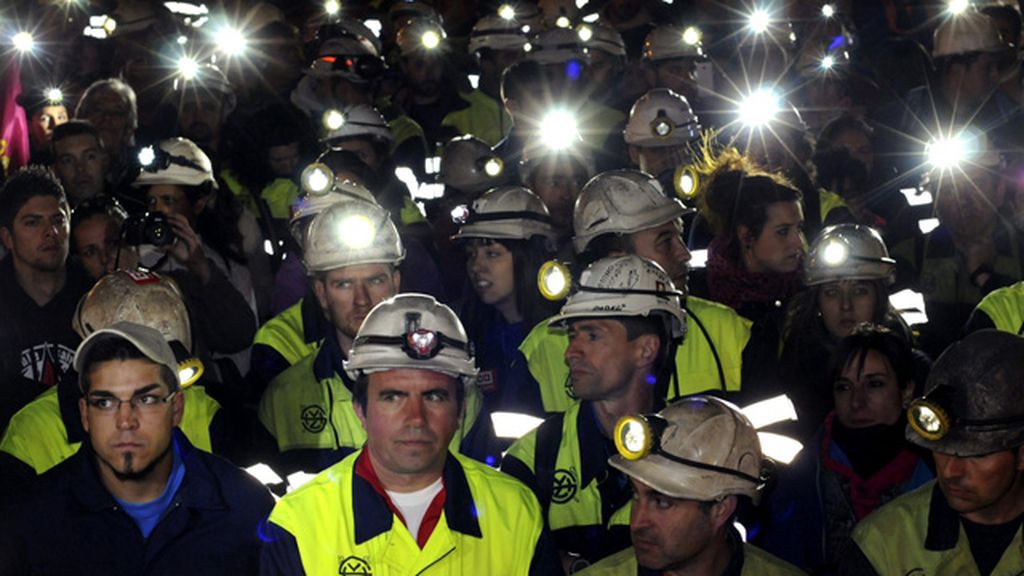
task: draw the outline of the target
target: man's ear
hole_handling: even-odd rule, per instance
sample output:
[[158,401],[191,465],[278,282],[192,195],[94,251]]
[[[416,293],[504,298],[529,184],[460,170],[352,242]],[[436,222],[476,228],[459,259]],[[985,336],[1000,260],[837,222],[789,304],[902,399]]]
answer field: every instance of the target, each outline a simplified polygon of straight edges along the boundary
[[653,365],[656,360],[660,346],[660,338],[653,334],[645,334],[637,337],[636,342],[636,347],[637,359],[640,364],[644,366]]
[[716,531],[723,527],[733,516],[738,506],[738,498],[734,495],[729,495],[722,500],[714,504],[709,511],[709,516]]
[[327,310],[328,305],[326,295],[326,286],[323,280],[316,276],[312,281],[313,288],[319,305],[322,310]]
[[179,426],[183,417],[184,409],[184,390],[179,388],[178,393],[171,399],[172,409],[172,426],[177,427]]

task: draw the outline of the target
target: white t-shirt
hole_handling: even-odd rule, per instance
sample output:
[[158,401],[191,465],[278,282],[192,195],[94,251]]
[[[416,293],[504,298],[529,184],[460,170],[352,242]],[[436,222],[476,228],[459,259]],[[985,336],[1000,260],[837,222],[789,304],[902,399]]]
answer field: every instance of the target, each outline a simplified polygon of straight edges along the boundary
[[414,540],[418,540],[418,533],[424,517],[431,503],[443,487],[442,480],[439,476],[434,483],[418,491],[407,493],[394,492],[387,489],[387,494],[395,506],[401,513]]

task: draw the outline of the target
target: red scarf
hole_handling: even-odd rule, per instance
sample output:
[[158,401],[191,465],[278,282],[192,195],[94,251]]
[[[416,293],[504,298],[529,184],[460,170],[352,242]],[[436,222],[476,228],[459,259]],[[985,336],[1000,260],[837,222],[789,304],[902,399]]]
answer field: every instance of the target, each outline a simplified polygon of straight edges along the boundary
[[[369,453],[368,447],[356,458],[355,473],[371,484],[374,489],[382,498],[395,516],[405,525],[406,521],[400,511],[394,504],[379,479],[373,466]],[[435,497],[429,506],[421,523],[416,539],[420,549],[424,548],[440,518],[446,501],[446,490],[442,484],[442,489]]]
[[707,276],[711,299],[736,309],[747,303],[768,304],[778,301],[785,301],[801,288],[802,270],[783,274],[773,273],[752,273],[742,268],[728,257],[734,244],[731,240],[716,237],[708,247]]

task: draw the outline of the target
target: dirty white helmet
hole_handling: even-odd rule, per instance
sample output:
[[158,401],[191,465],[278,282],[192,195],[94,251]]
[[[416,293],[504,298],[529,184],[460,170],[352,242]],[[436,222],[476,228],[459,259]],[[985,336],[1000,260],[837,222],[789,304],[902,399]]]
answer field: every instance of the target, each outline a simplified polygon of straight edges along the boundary
[[509,175],[501,158],[483,141],[471,134],[450,139],[441,152],[440,170],[437,175],[437,180],[445,185],[470,194],[477,194],[506,182]]
[[950,56],[981,52],[995,53],[1008,49],[1008,45],[1002,40],[994,19],[986,14],[972,10],[968,10],[962,13],[947,19],[935,30],[933,38],[932,57],[934,59]]
[[654,227],[673,220],[693,211],[677,199],[668,197],[656,179],[648,174],[634,170],[612,170],[597,175],[585,185],[576,201],[573,214],[574,244],[577,253],[583,253],[592,240],[606,233],[629,234]]
[[577,28],[577,33],[579,37],[583,42],[585,47],[590,50],[598,50],[614,56],[625,59],[626,55],[625,45],[621,35],[618,31],[606,25],[599,23],[583,24]]
[[208,156],[193,141],[183,138],[177,137],[160,141],[157,146],[149,146],[142,149],[139,154],[140,172],[132,185],[138,187],[162,184],[170,184],[182,186],[196,186],[210,182],[215,190],[218,186],[212,171],[212,164]]
[[[348,201],[360,201],[378,205],[377,200],[370,191],[358,183],[348,180],[335,180],[330,172],[330,168],[323,164],[315,163],[303,171],[303,188],[305,193],[296,200],[291,207],[291,215],[289,221],[289,230],[292,236],[300,246],[304,246],[306,225],[313,217],[336,204]],[[317,176],[306,177],[312,171],[322,171],[325,184],[321,190],[308,189],[304,181]]]
[[387,211],[376,205],[361,201],[342,202],[330,206],[316,216],[310,224],[305,236],[304,264],[308,273],[323,272],[349,266],[382,263],[396,266],[405,258],[405,251],[396,228]]
[[670,497],[703,501],[714,501],[730,495],[745,495],[758,503],[764,485],[766,465],[756,431],[750,421],[732,404],[712,396],[691,396],[671,404],[656,414],[623,417],[616,426],[614,437],[619,454],[609,459],[609,464],[634,479]]
[[695,27],[683,27],[672,25],[660,25],[650,31],[644,41],[643,58],[649,62],[686,58],[703,59],[705,55],[703,48],[701,31]]
[[527,33],[523,31],[524,24],[516,18],[508,19],[496,14],[491,14],[479,19],[472,29],[468,46],[469,53],[474,54],[483,48],[502,51],[522,51],[528,42]]
[[326,136],[322,140],[329,144],[334,141],[352,138],[367,138],[386,141],[390,144],[393,140],[393,136],[384,117],[374,108],[368,105],[362,104],[347,107],[343,109],[328,109],[322,116],[323,125],[327,132]]
[[397,33],[396,41],[402,55],[410,55],[416,53],[440,53],[444,50],[447,36],[445,31],[441,25],[436,19],[427,17],[413,17]]
[[577,289],[568,299],[558,314],[549,321],[549,325],[565,328],[571,319],[628,316],[648,317],[654,315],[662,317],[670,337],[677,340],[683,339],[687,329],[687,316],[682,307],[683,293],[677,290],[666,272],[655,262],[635,255],[602,258],[586,268],[581,275]]
[[825,228],[814,241],[810,248],[805,270],[805,284],[811,286],[841,280],[884,280],[890,284],[895,281],[895,260],[890,258],[886,245],[877,231],[867,226],[851,224],[840,224]]
[[177,341],[191,354],[193,341],[190,322],[186,305],[179,288],[173,279],[154,272],[140,270],[130,271],[118,270],[106,275],[97,282],[90,291],[81,298],[72,319],[72,328],[83,339],[98,330],[110,327],[119,322],[130,322],[144,325],[160,332],[167,341]]
[[538,235],[546,239],[549,249],[554,250],[557,240],[557,235],[551,224],[549,212],[542,200],[530,190],[520,186],[503,186],[488,191],[474,201],[467,221],[460,228],[454,238],[461,239],[479,238],[501,240],[525,240]]
[[226,117],[237,107],[237,96],[226,76],[217,66],[208,63],[200,66],[188,77],[182,75],[175,79],[174,86],[175,90],[190,91],[205,93],[216,93],[222,100],[222,116]]
[[526,58],[545,65],[558,64],[564,64],[572,60],[577,60],[585,63],[589,61],[582,41],[575,30],[567,28],[552,28],[541,32],[532,39]]
[[649,148],[686,145],[699,139],[701,127],[686,98],[666,88],[656,88],[641,96],[632,106],[627,124],[623,133],[626,143],[640,147]]
[[370,311],[356,335],[349,357],[344,363],[346,371],[354,378],[358,375],[395,369],[419,369],[435,371],[460,379],[468,386],[474,382],[478,372],[469,340],[463,327],[456,314],[449,308],[428,295],[411,293],[397,295],[381,302]]

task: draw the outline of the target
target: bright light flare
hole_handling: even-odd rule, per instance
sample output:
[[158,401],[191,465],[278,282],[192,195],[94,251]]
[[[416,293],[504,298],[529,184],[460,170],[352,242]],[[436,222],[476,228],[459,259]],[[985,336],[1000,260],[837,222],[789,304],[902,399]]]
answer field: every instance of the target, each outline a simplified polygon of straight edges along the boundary
[[822,258],[825,264],[832,266],[837,266],[843,263],[847,260],[849,253],[847,246],[842,241],[834,240],[826,245],[822,253]]
[[507,4],[503,4],[498,10],[498,15],[502,18],[506,20],[513,20],[516,15],[515,9],[511,5]]
[[779,96],[774,90],[767,88],[761,88],[748,95],[741,103],[739,107],[739,120],[748,127],[763,127],[772,121],[781,108]]
[[330,16],[335,16],[340,12],[341,8],[341,3],[337,0],[326,0],[324,3],[324,11]]
[[958,167],[965,158],[967,154],[967,147],[966,143],[962,137],[956,136],[955,137],[943,138],[932,142],[926,148],[926,152],[927,162],[934,168],[944,170]]
[[546,114],[541,125],[541,140],[545,145],[554,150],[563,150],[571,147],[578,137],[578,125],[575,116],[567,110],[553,110]]
[[691,46],[695,45],[699,43],[701,39],[701,34],[700,30],[695,27],[691,26],[685,29],[683,33],[682,38],[684,43]]
[[748,27],[754,34],[761,34],[767,31],[771,21],[769,13],[765,10],[761,8],[758,8],[749,14],[748,19]]
[[155,156],[156,156],[154,148],[152,146],[148,146],[141,149],[138,154],[137,159],[141,166],[148,166],[152,164],[155,160]]
[[831,4],[827,3],[822,6],[821,11],[822,16],[826,18],[832,18],[835,14],[835,7]]
[[11,39],[16,50],[22,53],[27,53],[33,51],[35,46],[35,40],[31,33],[26,31],[22,31],[13,35]]
[[593,30],[590,26],[586,25],[582,25],[578,28],[577,32],[579,39],[583,42],[589,42],[593,36]]
[[486,175],[493,178],[501,174],[503,170],[503,164],[500,158],[494,157],[487,160],[484,164],[483,168]]
[[45,95],[47,102],[58,104],[63,101],[63,94],[60,88],[52,87],[46,90]]
[[369,218],[363,215],[358,214],[347,217],[340,222],[337,228],[337,233],[347,247],[354,249],[362,249],[371,245],[375,238],[375,227]]
[[820,65],[823,70],[827,71],[832,69],[835,64],[835,60],[833,56],[829,55],[822,58]]
[[177,68],[181,77],[185,80],[188,81],[194,80],[197,76],[199,72],[199,64],[195,59],[189,56],[182,56],[177,63]]
[[970,4],[969,0],[950,0],[947,5],[948,12],[954,15],[958,15],[963,13],[969,8]]
[[229,26],[223,28],[218,31],[215,37],[215,43],[219,51],[228,56],[238,56],[244,53],[247,47],[247,41],[241,30]]
[[441,37],[439,33],[433,30],[427,30],[421,37],[421,43],[423,47],[429,50],[437,49],[441,42]]
[[565,16],[559,16],[555,21],[555,26],[559,28],[568,28],[571,26],[571,22],[569,18]]
[[335,131],[340,129],[346,122],[345,115],[341,112],[335,109],[329,109],[323,114],[322,121],[324,127],[330,131]]

